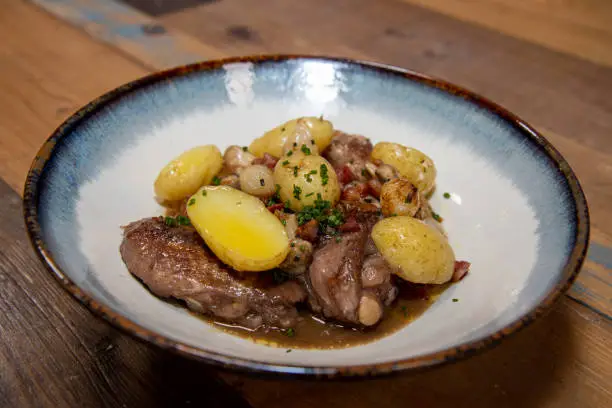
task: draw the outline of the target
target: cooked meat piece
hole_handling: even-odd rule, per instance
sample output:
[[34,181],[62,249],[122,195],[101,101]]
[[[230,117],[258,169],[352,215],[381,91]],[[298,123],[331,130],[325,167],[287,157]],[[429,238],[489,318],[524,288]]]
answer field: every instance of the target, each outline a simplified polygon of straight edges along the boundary
[[358,324],[358,309],[361,296],[361,271],[363,259],[363,250],[368,233],[364,231],[343,234],[339,240],[332,238],[327,240],[313,253],[313,260],[308,271],[308,277],[313,296],[309,299],[311,308],[325,317],[348,323]]
[[264,323],[271,326],[284,328],[294,326],[298,317],[295,304],[303,300],[306,295],[303,289],[295,282],[289,281],[275,287],[269,287],[258,284],[257,277],[249,279],[241,278],[239,274],[220,262],[216,256],[207,249],[204,242],[192,227],[169,227],[159,217],[145,219],[131,223],[124,228],[124,237],[120,247],[121,255],[129,271],[141,280],[152,292],[161,297],[171,297],[185,301],[190,308],[201,313],[212,315],[223,320],[254,328]]
[[382,302],[386,306],[390,305],[395,299],[398,293],[398,288],[392,283],[392,270],[391,268],[378,252],[365,258],[361,276],[363,288],[373,292],[378,300]]
[[312,260],[313,247],[310,242],[298,238],[291,240],[291,244],[289,253],[283,262],[278,268],[291,275],[300,275],[305,273]]
[[365,168],[365,162],[369,160],[373,147],[369,139],[360,135],[351,135],[337,131],[330,144],[323,153],[323,156],[331,163],[334,168],[339,169],[348,164],[361,164],[361,168]]
[[314,242],[317,238],[319,229],[319,225],[318,221],[314,220],[310,220],[297,228],[296,235],[301,238],[307,241]]

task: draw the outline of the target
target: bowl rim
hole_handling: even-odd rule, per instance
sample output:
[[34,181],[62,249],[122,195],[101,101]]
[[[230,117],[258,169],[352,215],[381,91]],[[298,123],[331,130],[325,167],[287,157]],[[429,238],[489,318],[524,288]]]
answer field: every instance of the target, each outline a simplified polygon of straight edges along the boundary
[[[376,62],[331,56],[300,54],[270,54],[232,57],[198,62],[155,72],[124,84],[94,99],[67,118],[44,143],[33,160],[27,175],[23,196],[23,213],[28,237],[39,259],[65,290],[97,316],[138,339],[221,368],[257,374],[266,374],[305,378],[358,378],[384,375],[435,367],[462,360],[492,347],[524,328],[545,314],[570,287],[578,275],[586,256],[590,233],[589,211],[585,195],[577,178],[565,159],[548,140],[526,122],[503,107],[480,95],[446,81],[407,69]],[[230,356],[167,338],[124,317],[77,286],[61,269],[44,243],[38,218],[39,182],[48,161],[54,153],[57,142],[71,133],[74,128],[107,105],[133,91],[164,80],[169,80],[195,72],[213,71],[234,63],[252,63],[256,64],[288,61],[319,61],[343,64],[382,72],[418,82],[462,98],[494,114],[513,126],[543,151],[564,176],[575,204],[576,233],[573,247],[560,277],[538,304],[498,331],[471,341],[438,351],[390,362],[343,366],[314,366],[274,363]]]

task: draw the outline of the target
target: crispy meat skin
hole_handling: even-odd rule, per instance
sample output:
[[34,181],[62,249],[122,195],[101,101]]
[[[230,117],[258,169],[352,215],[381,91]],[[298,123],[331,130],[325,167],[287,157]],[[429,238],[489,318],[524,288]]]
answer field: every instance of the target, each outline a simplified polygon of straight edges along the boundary
[[241,278],[238,273],[220,262],[216,256],[207,249],[203,241],[192,227],[169,227],[158,217],[144,219],[131,223],[124,228],[124,236],[120,249],[121,255],[130,272],[141,280],[152,292],[161,297],[171,297],[185,301],[192,310],[217,317],[225,321],[239,324],[254,328],[263,324],[276,327],[290,327],[294,325],[298,316],[294,305],[305,299],[305,291],[295,282],[287,282],[274,287],[265,286],[258,282],[256,273],[250,278]]

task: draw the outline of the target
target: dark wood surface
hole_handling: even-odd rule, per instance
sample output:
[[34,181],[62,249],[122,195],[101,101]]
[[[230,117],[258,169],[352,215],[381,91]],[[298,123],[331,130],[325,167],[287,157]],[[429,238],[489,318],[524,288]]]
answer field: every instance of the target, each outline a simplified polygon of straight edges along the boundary
[[40,263],[32,251],[24,229],[21,211],[21,198],[5,182],[0,180],[0,200],[2,207],[0,214],[0,407],[166,407],[197,407],[244,408],[250,406],[239,393],[222,382],[217,375],[206,366],[141,343],[123,334],[95,317],[64,291]]
[[[107,0],[9,0],[0,9],[0,175],[5,182],[0,182],[0,381],[0,407],[241,407],[250,405],[254,407],[398,407],[608,407],[612,405],[611,299],[612,231],[612,107],[610,103],[612,42],[607,41],[612,8],[603,0],[586,0],[579,2],[508,0],[459,2],[455,0],[347,0],[300,2],[296,0],[250,0],[184,1],[172,10],[152,11],[156,16],[118,14]],[[594,225],[592,253],[576,285],[548,316],[491,351],[455,365],[416,375],[347,383],[276,381],[220,372],[137,341],[97,319],[63,291],[37,260],[24,236],[19,197],[29,163],[43,140],[67,115],[101,93],[147,73],[193,57],[205,58],[260,52],[293,52],[330,54],[375,60],[421,70],[467,86],[500,102],[531,121],[562,151],[578,174],[588,196]],[[165,48],[138,43],[118,30],[126,23],[157,27],[151,31]],[[503,11],[497,33],[490,24]],[[100,25],[101,14],[110,19]]]

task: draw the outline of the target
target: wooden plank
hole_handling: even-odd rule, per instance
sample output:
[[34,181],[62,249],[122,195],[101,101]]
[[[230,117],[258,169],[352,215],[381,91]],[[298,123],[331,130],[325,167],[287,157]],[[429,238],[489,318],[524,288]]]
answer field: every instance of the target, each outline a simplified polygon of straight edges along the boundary
[[153,19],[125,5],[113,0],[28,0],[54,15],[82,29],[97,39],[109,44],[123,51],[147,67],[153,69],[160,69],[167,68],[177,65],[191,63],[206,58],[214,58],[220,55],[216,50],[176,30],[168,30],[162,25]]
[[605,0],[585,0],[577,1],[555,0],[550,1],[528,0],[473,0],[469,1],[455,0],[398,0],[411,4],[416,5],[465,21],[477,24],[500,32],[603,65],[612,66],[612,7],[612,2]]
[[0,81],[3,97],[0,103],[0,135],[0,175],[17,191],[22,191],[27,171],[37,151],[56,126],[70,113],[97,96],[123,83],[145,75],[148,71],[104,45],[95,42],[80,31],[50,17],[36,7],[21,1],[12,1],[2,5],[0,16],[0,65],[2,69]]
[[83,407],[186,406],[245,408],[249,406],[238,393],[219,380],[207,366],[143,344],[119,332],[91,314],[59,286],[34,255],[26,236],[21,218],[21,199],[6,183],[0,180],[0,201],[4,204],[0,216],[0,406],[7,407]]
[[441,407],[494,407],[498,408],[535,407],[540,408],[581,407],[609,407],[612,403],[612,392],[608,379],[612,377],[612,350],[608,344],[612,331],[612,325],[590,311],[566,299],[546,317],[493,350],[459,363],[413,376],[404,376],[367,382],[327,383],[283,382],[245,379],[239,376],[223,374],[223,378],[243,392],[254,407],[279,408],[290,406],[295,408],[318,407],[399,407],[408,406],[434,408]]

